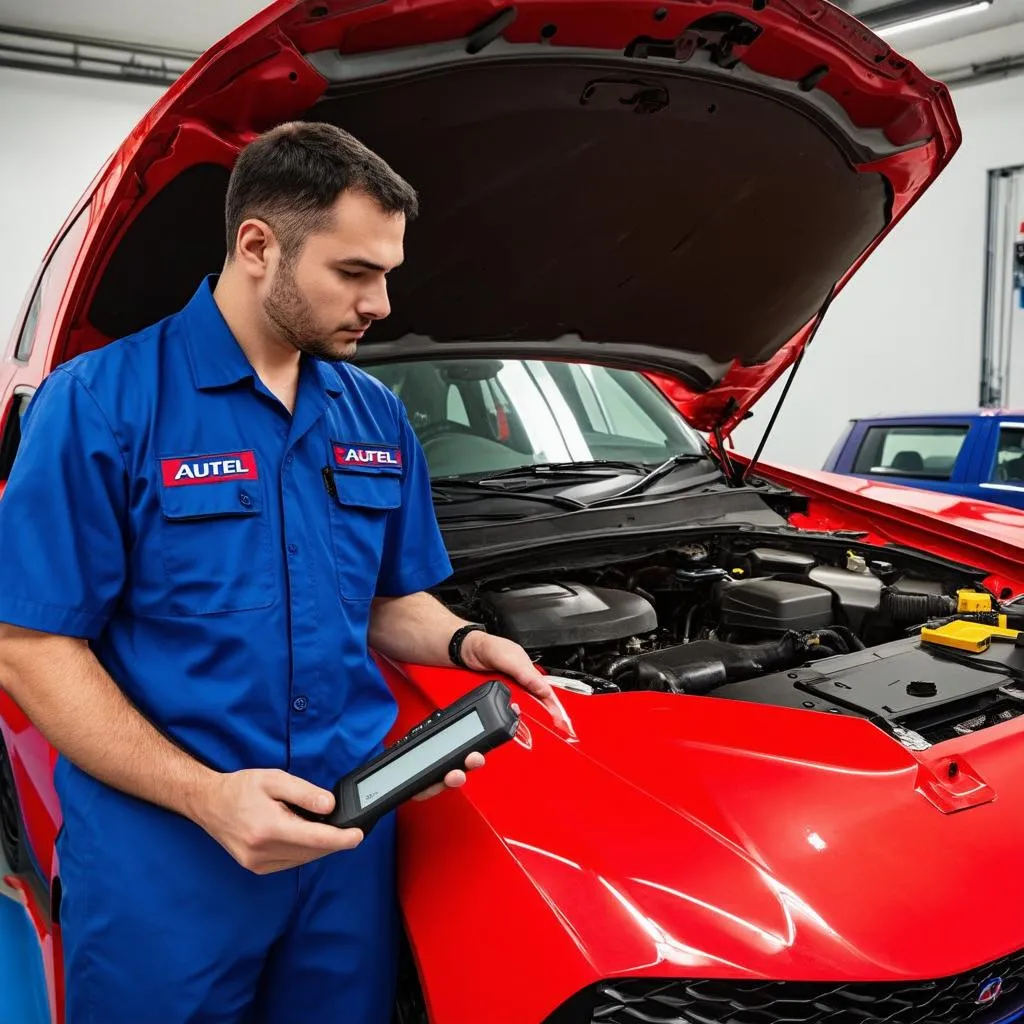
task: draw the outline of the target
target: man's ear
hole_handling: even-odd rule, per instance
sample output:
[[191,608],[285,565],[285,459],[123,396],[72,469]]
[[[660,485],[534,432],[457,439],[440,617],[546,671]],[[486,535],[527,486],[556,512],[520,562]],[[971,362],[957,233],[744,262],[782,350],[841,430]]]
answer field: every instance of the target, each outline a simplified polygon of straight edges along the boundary
[[272,263],[276,262],[279,256],[279,245],[272,228],[265,221],[255,218],[246,219],[240,226],[236,239],[235,260],[250,276],[257,279],[265,276]]

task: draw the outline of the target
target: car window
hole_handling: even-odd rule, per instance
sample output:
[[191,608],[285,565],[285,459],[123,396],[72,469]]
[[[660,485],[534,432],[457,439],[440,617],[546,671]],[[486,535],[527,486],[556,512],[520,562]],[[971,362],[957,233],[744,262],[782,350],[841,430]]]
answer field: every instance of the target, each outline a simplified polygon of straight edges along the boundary
[[48,338],[74,261],[89,223],[89,207],[85,206],[71,224],[54,251],[38,283],[17,338],[14,354],[15,359],[25,362],[29,359],[38,338]]
[[446,415],[448,420],[468,426],[470,423],[462,394],[457,386],[452,385],[449,389],[448,394]]
[[991,478],[991,482],[1024,485],[1024,425],[1005,425],[1000,427],[996,456]]
[[629,390],[637,376],[597,366],[575,364],[568,367],[572,385],[579,395],[586,418],[586,426],[592,440],[599,445],[608,439],[626,437],[653,444],[659,444],[664,438],[663,432]]
[[413,428],[419,436],[433,476],[470,475],[541,463],[610,460],[657,464],[676,454],[705,452],[700,436],[688,426],[674,406],[639,372],[589,364],[549,361],[481,358],[477,359],[421,361],[364,367],[401,397]]
[[969,429],[968,425],[896,425],[869,427],[857,455],[853,473],[867,475],[881,474],[893,476],[947,481],[952,475],[955,464]]
[[0,440],[0,480],[6,481],[10,474],[20,444],[22,419],[31,399],[33,392],[29,389],[19,389],[13,397]]

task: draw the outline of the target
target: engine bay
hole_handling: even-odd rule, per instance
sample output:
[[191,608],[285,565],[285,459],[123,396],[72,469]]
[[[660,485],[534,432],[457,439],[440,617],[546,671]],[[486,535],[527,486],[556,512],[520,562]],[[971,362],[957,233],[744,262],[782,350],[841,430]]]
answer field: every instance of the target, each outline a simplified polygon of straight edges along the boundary
[[558,559],[558,564],[449,585],[439,596],[457,613],[521,644],[559,686],[594,695],[646,690],[740,700],[865,717],[877,722],[909,748],[918,749],[1013,718],[1024,711],[1024,644],[994,645],[981,659],[921,642],[921,630],[961,620],[995,624],[999,620],[1024,629],[1024,613],[1003,607],[984,590],[982,574],[911,553],[853,550],[838,544],[787,539],[783,543],[712,537],[600,565],[590,557]]

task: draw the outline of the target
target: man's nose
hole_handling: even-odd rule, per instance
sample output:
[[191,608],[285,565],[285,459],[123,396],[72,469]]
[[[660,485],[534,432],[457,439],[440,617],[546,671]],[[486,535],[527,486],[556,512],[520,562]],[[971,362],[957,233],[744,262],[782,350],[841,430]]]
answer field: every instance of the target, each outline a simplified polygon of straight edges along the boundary
[[382,279],[380,283],[366,289],[361,295],[356,307],[357,311],[361,317],[370,320],[377,320],[385,318],[389,315],[391,310],[386,281]]

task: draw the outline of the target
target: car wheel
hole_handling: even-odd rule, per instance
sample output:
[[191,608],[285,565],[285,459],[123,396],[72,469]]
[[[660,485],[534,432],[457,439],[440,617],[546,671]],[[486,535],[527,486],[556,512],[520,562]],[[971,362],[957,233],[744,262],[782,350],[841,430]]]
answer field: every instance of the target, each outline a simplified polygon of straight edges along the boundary
[[10,870],[16,874],[26,872],[29,867],[28,859],[24,843],[24,833],[20,808],[10,759],[4,739],[0,736],[0,850]]

